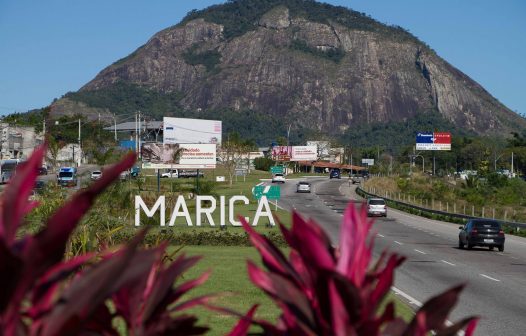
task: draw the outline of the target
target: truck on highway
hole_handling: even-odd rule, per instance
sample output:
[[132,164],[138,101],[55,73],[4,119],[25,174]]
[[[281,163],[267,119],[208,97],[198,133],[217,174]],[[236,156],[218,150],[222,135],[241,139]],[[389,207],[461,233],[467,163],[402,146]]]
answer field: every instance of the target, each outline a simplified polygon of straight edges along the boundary
[[10,160],[5,160],[0,163],[0,184],[4,184],[8,182],[11,178],[12,177],[21,161],[18,159],[14,159]]
[[167,171],[161,174],[161,178],[188,178],[197,177],[199,174],[199,177],[204,177],[204,175],[202,171],[201,171],[193,170],[170,169],[169,169]]
[[73,167],[61,167],[58,172],[57,175],[57,183],[59,186],[68,187],[73,187],[77,186],[78,179],[77,176],[77,169]]

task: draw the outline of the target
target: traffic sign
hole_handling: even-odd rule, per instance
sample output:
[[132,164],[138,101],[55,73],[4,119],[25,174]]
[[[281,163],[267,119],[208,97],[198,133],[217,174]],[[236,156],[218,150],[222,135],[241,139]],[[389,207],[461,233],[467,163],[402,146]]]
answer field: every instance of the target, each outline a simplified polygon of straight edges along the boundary
[[274,166],[270,168],[272,175],[279,174],[283,174],[284,172],[284,167],[282,166]]
[[269,200],[279,200],[280,198],[280,187],[278,186],[270,186],[258,185],[258,186],[253,187],[252,192],[255,198],[259,200],[263,196],[267,196],[265,197]]

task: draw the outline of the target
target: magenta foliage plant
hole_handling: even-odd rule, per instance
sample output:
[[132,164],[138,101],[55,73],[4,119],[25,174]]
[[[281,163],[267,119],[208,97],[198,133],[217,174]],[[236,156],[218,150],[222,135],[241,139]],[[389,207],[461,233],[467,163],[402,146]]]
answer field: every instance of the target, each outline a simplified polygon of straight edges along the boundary
[[206,281],[208,273],[175,286],[174,282],[200,259],[181,255],[169,264],[163,262],[166,244],[147,250],[139,248],[145,232],[139,234],[123,248],[105,252],[97,256],[87,253],[64,261],[64,254],[69,237],[82,217],[92,205],[96,197],[124,171],[135,163],[135,154],[129,154],[119,163],[106,170],[102,178],[88,188],[77,193],[50,217],[42,230],[34,235],[17,235],[26,214],[39,204],[28,200],[37,176],[37,169],[41,164],[46,147],[39,147],[25,164],[20,167],[2,195],[0,207],[0,334],[11,335],[61,335],[84,334],[119,335],[114,317],[119,317],[130,335],[176,334],[181,335],[196,335],[205,333],[208,328],[196,326],[197,318],[183,313],[185,309],[204,303],[209,297],[199,297],[184,301],[180,300],[188,291]]
[[395,270],[405,259],[394,253],[385,252],[374,262],[372,256],[373,240],[370,234],[373,221],[368,219],[364,207],[358,212],[352,203],[345,211],[341,228],[339,247],[334,247],[325,232],[313,221],[306,221],[294,212],[291,230],[280,224],[281,231],[290,247],[290,253],[288,257],[267,238],[257,233],[248,223],[243,221],[243,225],[261,256],[264,270],[248,260],[248,271],[251,281],[271,298],[281,310],[278,323],[254,319],[255,305],[240,321],[230,335],[246,335],[251,324],[259,325],[266,335],[368,335],[389,335],[393,336],[412,335],[425,336],[432,330],[436,335],[455,335],[464,328],[466,336],[472,335],[477,322],[477,318],[467,318],[453,324],[447,323],[447,317],[456,303],[463,286],[459,285],[429,300],[417,311],[413,320],[408,323],[396,316],[393,301],[380,308],[393,283]]

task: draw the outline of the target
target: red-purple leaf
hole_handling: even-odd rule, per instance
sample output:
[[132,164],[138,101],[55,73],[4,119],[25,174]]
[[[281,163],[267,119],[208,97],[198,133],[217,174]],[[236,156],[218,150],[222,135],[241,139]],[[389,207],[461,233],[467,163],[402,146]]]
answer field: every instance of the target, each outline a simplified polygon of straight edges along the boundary
[[27,162],[19,166],[16,172],[8,185],[7,185],[2,198],[0,214],[0,240],[2,240],[9,246],[13,243],[16,233],[24,215],[32,208],[28,201],[28,198],[35,184],[36,178],[38,174],[37,169],[41,166],[43,157],[47,147],[44,145],[37,148],[30,157]]
[[249,329],[253,319],[253,317],[258,306],[254,304],[247,313],[245,317],[239,320],[239,321],[234,328],[230,331],[229,336],[243,336],[247,335]]

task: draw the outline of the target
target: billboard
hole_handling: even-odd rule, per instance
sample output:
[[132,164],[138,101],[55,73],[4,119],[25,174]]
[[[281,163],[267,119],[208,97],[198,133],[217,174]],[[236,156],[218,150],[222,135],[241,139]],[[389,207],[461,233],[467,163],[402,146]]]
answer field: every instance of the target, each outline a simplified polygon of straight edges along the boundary
[[173,145],[150,143],[142,144],[141,150],[141,154],[143,162],[143,168],[163,169],[167,168],[188,169],[211,169],[216,168],[216,144],[183,144]]
[[315,146],[274,146],[271,153],[272,155],[272,159],[276,161],[316,161],[318,158],[318,148]]
[[362,159],[362,164],[364,164],[368,166],[372,166],[374,165],[374,161],[376,160],[372,159],[369,159],[365,158],[367,159]]
[[417,133],[416,140],[416,150],[451,150],[451,133],[447,132],[429,132],[427,133]]
[[276,161],[290,161],[292,156],[292,146],[274,146],[271,153],[272,155],[272,159]]
[[331,154],[329,153],[330,149],[330,142],[328,141],[307,141],[307,146],[316,146],[317,148],[318,153],[322,158],[327,157]]
[[318,150],[317,146],[293,146],[292,149],[292,156],[291,161],[316,161],[318,158]]
[[222,138],[222,121],[213,120],[193,119],[164,117],[163,120],[164,144],[221,144]]

